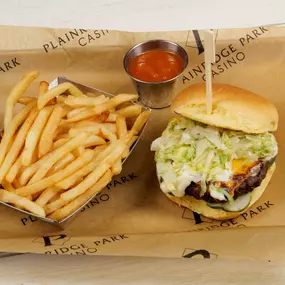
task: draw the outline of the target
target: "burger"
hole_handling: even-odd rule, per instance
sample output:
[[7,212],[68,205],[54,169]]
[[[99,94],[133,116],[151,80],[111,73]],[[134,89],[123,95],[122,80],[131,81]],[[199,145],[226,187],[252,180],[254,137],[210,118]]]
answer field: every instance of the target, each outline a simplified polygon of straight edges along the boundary
[[153,141],[150,149],[155,152],[156,170],[161,190],[169,199],[178,204],[211,219],[224,220],[234,218],[244,212],[258,200],[266,189],[275,169],[275,161],[278,150],[278,144],[272,132],[276,131],[278,126],[278,113],[276,107],[265,98],[249,91],[235,86],[224,84],[212,84],[212,111],[210,115],[206,111],[206,91],[204,82],[193,85],[179,93],[172,102],[171,109],[177,116],[170,121],[160,137]]

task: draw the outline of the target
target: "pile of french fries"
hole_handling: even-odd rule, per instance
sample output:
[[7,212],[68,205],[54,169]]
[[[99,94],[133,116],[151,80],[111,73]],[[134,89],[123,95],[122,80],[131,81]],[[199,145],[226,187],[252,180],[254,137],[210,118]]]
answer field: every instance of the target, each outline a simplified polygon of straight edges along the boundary
[[[83,93],[75,86],[68,82],[63,83],[49,90],[47,82],[41,80],[36,97],[24,97],[23,95],[33,81],[39,76],[39,72],[34,71],[25,75],[13,88],[6,101],[4,123],[4,132],[0,146],[0,182],[2,186],[0,190],[0,200],[41,217],[46,217],[60,222],[73,213],[101,190],[112,180],[113,175],[119,174],[122,169],[122,160],[127,157],[130,149],[150,115],[150,111],[143,111],[141,106],[130,102],[137,99],[137,95],[125,94],[119,94],[111,98],[104,95],[92,96]],[[14,108],[17,103],[23,104],[22,109],[14,115]]]

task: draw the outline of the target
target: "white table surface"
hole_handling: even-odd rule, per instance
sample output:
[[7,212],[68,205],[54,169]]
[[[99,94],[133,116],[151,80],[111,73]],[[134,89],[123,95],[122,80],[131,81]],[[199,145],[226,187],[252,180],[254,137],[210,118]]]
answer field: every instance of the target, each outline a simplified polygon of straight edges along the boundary
[[204,284],[211,285],[268,285],[284,284],[285,276],[285,271],[284,264],[275,264],[255,262],[243,262],[239,261],[235,262],[226,262],[218,260],[212,261],[177,259],[173,259],[114,257],[76,256],[60,256],[28,255],[17,256],[5,258],[0,260],[0,285],[45,285],[98,284],[103,285],[108,284],[125,285],[134,284],[138,285],[145,284],[149,285],[156,284],[189,284],[200,285]]
[[[110,29],[133,31],[175,30],[240,27],[285,23],[285,0],[241,0],[237,1],[227,0],[142,0],[16,0],[1,0],[0,13],[0,25],[36,26],[73,28]],[[4,258],[0,259],[0,284],[34,285],[39,284],[152,284],[202,284],[284,284],[285,276],[284,264],[276,264],[255,262],[211,261],[206,261],[179,259],[126,258],[113,257],[50,256],[28,254]],[[236,273],[235,277],[232,272]]]
[[207,28],[223,28],[278,24],[285,22],[285,0],[240,0],[236,1],[232,0],[59,0],[1,0],[0,17],[0,24],[7,25],[42,26],[51,27],[105,29],[109,29],[133,31],[176,30],[186,30],[196,28],[202,29]]

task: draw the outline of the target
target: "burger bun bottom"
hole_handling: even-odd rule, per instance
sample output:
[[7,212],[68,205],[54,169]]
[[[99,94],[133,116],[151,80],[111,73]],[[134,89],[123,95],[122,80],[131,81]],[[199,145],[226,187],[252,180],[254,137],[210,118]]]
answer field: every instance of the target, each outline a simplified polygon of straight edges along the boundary
[[235,218],[239,216],[250,208],[262,195],[270,181],[271,178],[274,172],[276,167],[275,162],[268,170],[268,171],[260,186],[254,189],[251,193],[252,199],[248,207],[242,211],[238,212],[228,212],[221,209],[215,209],[208,206],[204,200],[198,200],[191,196],[175,197],[177,196],[170,195],[166,193],[166,196],[175,203],[181,206],[189,209],[199,214],[211,219],[218,220],[226,220]]

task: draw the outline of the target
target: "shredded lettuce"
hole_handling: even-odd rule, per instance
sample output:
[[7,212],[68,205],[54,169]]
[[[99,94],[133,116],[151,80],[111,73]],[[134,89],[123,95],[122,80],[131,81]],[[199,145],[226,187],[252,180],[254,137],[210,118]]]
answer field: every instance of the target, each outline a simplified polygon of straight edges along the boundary
[[[278,149],[277,143],[274,135],[269,133],[257,134],[246,134],[242,132],[221,129],[203,124],[186,118],[174,118],[169,123],[162,136],[153,141],[150,149],[155,152],[155,159],[157,163],[157,170],[158,176],[162,178],[161,187],[165,192],[171,192],[176,196],[180,197],[185,195],[185,189],[193,182],[200,182],[202,189],[200,195],[204,194],[206,190],[208,182],[215,181],[228,181],[232,175],[232,171],[231,166],[233,159],[248,159],[254,161],[258,159],[268,160],[276,156]],[[215,195],[221,198],[230,199],[226,193],[222,194],[220,190],[212,190]]]

